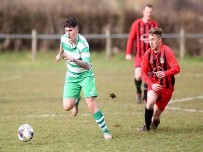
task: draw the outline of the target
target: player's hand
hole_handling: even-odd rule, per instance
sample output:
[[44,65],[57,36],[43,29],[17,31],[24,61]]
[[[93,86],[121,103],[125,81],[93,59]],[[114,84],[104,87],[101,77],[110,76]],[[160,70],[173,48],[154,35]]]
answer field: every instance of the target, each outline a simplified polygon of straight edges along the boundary
[[152,89],[155,91],[161,90],[162,88],[162,86],[156,83],[154,84],[152,84]]
[[156,75],[158,78],[162,78],[166,76],[165,75],[164,71],[158,71],[157,73],[156,71]]
[[126,60],[131,61],[132,59],[132,58],[131,54],[127,54],[126,56]]
[[68,62],[73,62],[74,60],[75,59],[69,56],[67,55],[69,54],[63,53],[62,54],[63,59],[70,61]]
[[60,53],[56,55],[56,61],[59,62],[61,58],[61,57]]

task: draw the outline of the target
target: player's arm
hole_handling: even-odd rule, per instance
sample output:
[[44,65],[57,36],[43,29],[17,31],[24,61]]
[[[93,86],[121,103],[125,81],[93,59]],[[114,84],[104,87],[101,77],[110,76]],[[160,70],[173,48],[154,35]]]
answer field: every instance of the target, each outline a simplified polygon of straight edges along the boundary
[[73,62],[82,68],[87,69],[85,70],[90,70],[91,68],[90,62],[89,64],[87,61],[84,61],[76,59],[73,58],[72,62]]
[[60,44],[60,47],[59,52],[56,56],[56,61],[59,62],[62,56],[63,51],[64,53],[62,46],[62,44]]
[[141,73],[142,79],[148,86],[152,86],[152,82],[149,78],[148,73],[148,55],[147,54],[149,53],[146,52],[143,57],[141,68]]
[[169,76],[174,75],[180,72],[180,67],[176,58],[173,52],[171,51],[173,50],[169,50],[167,53],[167,57],[170,69],[166,71],[165,72],[165,76]]
[[83,43],[85,44],[85,46],[82,50],[80,56],[81,54],[81,58],[80,59],[74,58],[70,56],[69,56],[65,53],[62,54],[63,58],[69,60],[67,61],[73,62],[82,68],[88,70],[90,70],[92,66],[91,67],[90,61],[91,63],[90,58],[90,56],[89,47],[87,43]]
[[68,60],[70,62],[72,62],[76,64],[82,68],[87,69],[85,70],[90,70],[91,68],[91,64],[89,62],[81,60],[82,59],[77,59],[70,56],[69,57],[67,53],[62,53],[62,55],[63,59]]
[[128,39],[126,47],[126,60],[132,60],[131,54],[132,54],[133,47],[134,43],[135,38],[136,39],[135,35],[136,37],[136,25],[137,24],[133,23],[132,27],[131,27]]

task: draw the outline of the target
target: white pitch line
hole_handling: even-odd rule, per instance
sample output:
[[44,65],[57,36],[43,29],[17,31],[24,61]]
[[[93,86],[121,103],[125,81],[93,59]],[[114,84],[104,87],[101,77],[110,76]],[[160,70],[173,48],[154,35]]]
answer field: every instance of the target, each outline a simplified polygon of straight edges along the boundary
[[174,110],[177,111],[177,110],[180,111],[193,112],[203,112],[203,110],[189,109],[184,109],[177,107],[166,107],[166,109]]
[[60,116],[62,115],[50,114],[38,114],[34,115],[36,114],[30,114],[32,115],[27,115],[27,117],[51,117]]
[[[169,102],[169,104],[181,102],[185,102],[190,101],[196,99],[203,99],[203,96],[197,96],[193,97],[189,97],[180,99],[172,100]],[[181,111],[192,112],[203,112],[203,110],[189,109],[184,109],[177,107],[171,107],[167,106],[166,109],[175,110]],[[33,115],[29,115],[26,117],[51,117],[62,116],[66,116],[66,114],[43,114],[35,115],[31,114]],[[105,114],[109,115],[108,114],[114,115],[127,114],[127,115],[130,114],[137,114],[136,112],[128,113],[117,112],[113,113],[103,113]],[[87,116],[92,115],[89,113],[84,113],[80,115]]]
[[[190,101],[196,99],[203,99],[203,96],[198,96],[194,97],[189,97],[180,99],[172,100],[169,102],[169,104],[181,102],[185,102]],[[168,107],[167,105],[166,109],[175,110],[183,111],[190,112],[203,112],[203,110],[189,109],[185,109],[178,107]]]
[[[71,116],[71,114],[69,113],[65,114],[38,114],[34,115],[36,114],[27,115],[26,117],[58,117]],[[130,112],[132,113],[125,112],[127,113],[123,112],[119,112],[109,113],[106,112],[103,114],[108,115],[108,114],[115,115],[128,115],[131,114],[136,115],[140,112]],[[86,116],[90,116],[93,114],[89,113],[83,113],[79,115]]]
[[203,96],[198,96],[194,97],[189,97],[180,99],[172,100],[168,103],[170,104],[172,103],[183,102],[190,101],[196,99],[203,99]]
[[[34,114],[28,115],[25,117],[59,117],[70,116],[68,112],[67,114]],[[190,101],[196,99],[203,99],[203,96],[198,96],[194,97],[189,97],[180,99],[172,100],[168,103],[170,104],[180,102],[185,102]],[[179,107],[171,107],[167,106],[166,109],[175,110],[181,111],[192,112],[203,112],[203,110],[189,109],[183,109]],[[122,112],[106,113],[106,112],[103,114],[107,115],[105,114],[109,115],[107,114],[116,115],[136,115],[140,112]],[[82,114],[79,115],[88,116],[92,114],[89,113],[84,113]],[[7,117],[12,117],[10,116],[4,116]],[[20,116],[15,116],[18,117]]]

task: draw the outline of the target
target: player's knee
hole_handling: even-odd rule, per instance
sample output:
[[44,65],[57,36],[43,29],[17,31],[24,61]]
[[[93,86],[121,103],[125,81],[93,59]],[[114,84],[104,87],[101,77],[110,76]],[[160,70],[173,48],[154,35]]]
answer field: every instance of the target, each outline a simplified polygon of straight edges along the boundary
[[135,75],[135,79],[138,81],[141,81],[142,80],[141,75]]
[[69,111],[72,107],[65,105],[63,107],[65,111]]
[[73,105],[69,104],[64,104],[63,107],[64,110],[68,111],[73,108]]
[[154,104],[152,103],[147,103],[146,106],[147,109],[153,109],[154,108]]
[[63,109],[67,111],[68,111],[73,108],[73,107],[75,104],[75,100],[73,99],[63,99]]

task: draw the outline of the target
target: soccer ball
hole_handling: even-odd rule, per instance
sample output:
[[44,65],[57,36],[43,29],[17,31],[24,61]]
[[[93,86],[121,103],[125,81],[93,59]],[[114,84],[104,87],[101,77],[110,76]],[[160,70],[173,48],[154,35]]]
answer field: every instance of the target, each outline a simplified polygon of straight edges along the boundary
[[30,125],[26,124],[22,124],[18,129],[18,137],[21,141],[25,142],[30,141],[33,137],[34,133],[33,129]]

